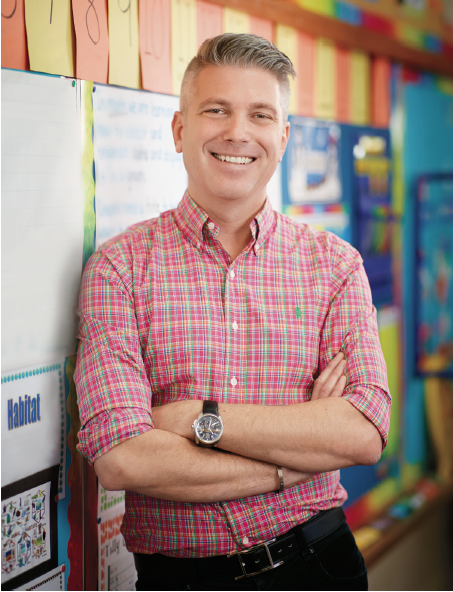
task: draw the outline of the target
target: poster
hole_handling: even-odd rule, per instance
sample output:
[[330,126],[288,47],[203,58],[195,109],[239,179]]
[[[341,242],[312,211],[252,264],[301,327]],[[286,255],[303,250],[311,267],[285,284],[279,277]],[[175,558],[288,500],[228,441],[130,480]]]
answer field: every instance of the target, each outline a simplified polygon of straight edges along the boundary
[[41,576],[15,589],[16,590],[45,590],[46,592],[53,591],[58,592],[66,590],[64,573],[65,571],[65,566],[64,564],[47,572]]
[[1,421],[2,440],[1,463],[2,486],[10,484],[51,466],[59,465],[58,495],[64,497],[65,454],[66,446],[66,411],[63,374],[63,362],[50,365],[18,370],[13,373],[3,374],[1,380],[1,402],[2,406]]
[[290,116],[291,134],[283,160],[282,196],[283,206],[303,204],[318,204],[339,202],[342,197],[339,156],[340,146],[340,128],[337,124],[319,121],[312,119]]
[[93,90],[94,150],[96,188],[96,247],[120,233],[133,224],[157,216],[161,212],[176,206],[181,199],[187,184],[187,177],[181,154],[176,154],[171,128],[174,113],[179,107],[179,99],[173,96],[94,85]]
[[135,585],[137,578],[133,554],[128,551],[121,530],[121,526],[125,508],[125,491],[107,491],[99,485],[98,498],[98,531],[99,549],[98,553],[99,561],[99,590],[135,590]]
[[416,304],[417,326],[417,368],[420,373],[444,373],[453,377],[453,198],[453,173],[427,175],[420,181],[418,198],[416,247],[417,251],[417,299]]
[[2,590],[10,589],[14,586],[22,584],[57,565],[57,518],[55,494],[59,465],[41,471],[2,488]]

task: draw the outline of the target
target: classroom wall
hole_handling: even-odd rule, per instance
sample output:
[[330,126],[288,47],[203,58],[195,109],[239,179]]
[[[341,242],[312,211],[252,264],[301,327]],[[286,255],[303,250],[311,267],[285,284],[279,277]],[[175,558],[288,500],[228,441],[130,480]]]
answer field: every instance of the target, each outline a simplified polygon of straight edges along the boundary
[[[294,144],[268,186],[268,194],[274,208],[305,222],[333,230],[354,243],[355,207],[353,149],[357,138],[369,135],[390,139],[391,151],[380,158],[395,163],[394,175],[385,168],[386,183],[393,184],[382,204],[395,219],[393,242],[393,286],[390,297],[379,308],[379,326],[395,403],[389,445],[381,463],[375,468],[357,467],[341,476],[350,493],[348,520],[357,526],[425,472],[428,453],[423,405],[424,379],[412,379],[414,370],[408,361],[414,336],[410,315],[410,294],[402,290],[412,280],[410,227],[410,192],[405,189],[422,165],[408,151],[420,142],[409,134],[418,129],[417,108],[427,112],[435,100],[441,101],[449,123],[452,81],[430,77],[428,90],[415,84],[407,70],[391,64],[390,60],[343,47],[285,25],[201,0],[131,0],[123,12],[119,3],[104,0],[86,1],[17,0],[2,3],[2,324],[2,588],[58,585],[59,589],[133,589],[135,571],[119,530],[124,506],[124,493],[103,491],[76,449],[79,420],[73,379],[76,355],[77,297],[83,265],[98,246],[141,219],[153,217],[177,204],[188,181],[180,156],[174,152],[170,125],[186,64],[204,39],[224,31],[256,33],[271,40],[294,61],[299,78],[292,85],[291,113],[293,129],[300,126],[304,143]],[[306,130],[327,134],[326,153],[335,145],[337,190],[333,194],[324,174],[313,170],[302,160],[314,150]],[[297,162],[327,188],[323,194],[305,191],[306,197],[295,204],[287,187]],[[441,37],[444,31],[439,15],[431,31]],[[402,139],[400,112],[410,109]],[[434,170],[438,163],[435,138],[430,148]],[[450,128],[439,123],[448,142]],[[450,160],[444,160],[443,170],[451,169]]]

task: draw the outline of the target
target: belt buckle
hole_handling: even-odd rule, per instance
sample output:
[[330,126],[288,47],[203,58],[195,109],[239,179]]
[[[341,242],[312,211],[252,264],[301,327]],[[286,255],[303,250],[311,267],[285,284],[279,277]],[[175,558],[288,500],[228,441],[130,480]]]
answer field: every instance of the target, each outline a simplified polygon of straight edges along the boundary
[[[250,577],[275,568],[283,564],[285,561],[280,561],[276,563],[273,562],[272,557],[269,550],[268,545],[276,541],[275,538],[266,542],[258,544],[244,551],[236,552],[226,555],[230,557],[237,554],[239,561],[243,574],[243,575],[234,578],[236,581],[245,577]],[[247,573],[245,569],[245,565],[242,561],[241,556],[243,554],[251,553],[257,550],[258,547],[263,547],[265,548],[270,565],[256,572],[251,573]]]

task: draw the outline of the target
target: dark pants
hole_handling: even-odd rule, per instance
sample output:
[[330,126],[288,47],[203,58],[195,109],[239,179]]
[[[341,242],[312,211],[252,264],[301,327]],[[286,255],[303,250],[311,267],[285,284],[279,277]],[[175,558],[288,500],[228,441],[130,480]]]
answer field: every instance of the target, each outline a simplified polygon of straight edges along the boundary
[[300,550],[285,560],[283,565],[262,573],[235,581],[233,577],[220,576],[216,578],[203,578],[203,574],[194,566],[192,578],[178,578],[178,558],[174,558],[169,565],[167,578],[155,578],[152,573],[139,573],[136,589],[145,591],[160,590],[278,590],[368,590],[367,574],[363,559],[348,525],[344,523],[329,535],[309,546],[298,536]]

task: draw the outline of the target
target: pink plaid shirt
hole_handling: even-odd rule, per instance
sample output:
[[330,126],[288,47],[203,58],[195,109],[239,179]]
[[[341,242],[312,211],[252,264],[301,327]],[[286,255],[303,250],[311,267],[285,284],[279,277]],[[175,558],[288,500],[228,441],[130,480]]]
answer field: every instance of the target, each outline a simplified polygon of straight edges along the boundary
[[[219,402],[287,405],[310,400],[314,379],[340,349],[347,356],[347,385],[343,396],[378,428],[385,446],[389,426],[390,404],[385,368],[369,286],[358,252],[330,232],[319,232],[273,211],[268,201],[250,225],[253,239],[234,262],[216,238],[220,228],[197,206],[186,192],[178,208],[135,226],[100,248],[90,259],[84,272],[80,303],[79,351],[75,376],[82,426],[79,436],[79,450],[92,462],[122,441],[153,429],[152,407],[184,399],[216,398]],[[130,551],[185,557],[220,555],[249,547],[283,533],[322,510],[342,505],[348,495],[339,483],[340,471],[316,474],[311,480],[283,491],[218,503],[190,503],[166,501],[128,491],[122,531]]]

